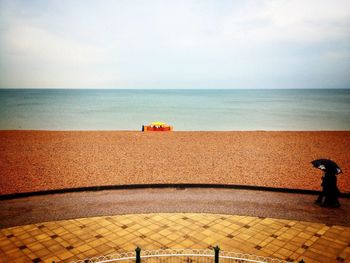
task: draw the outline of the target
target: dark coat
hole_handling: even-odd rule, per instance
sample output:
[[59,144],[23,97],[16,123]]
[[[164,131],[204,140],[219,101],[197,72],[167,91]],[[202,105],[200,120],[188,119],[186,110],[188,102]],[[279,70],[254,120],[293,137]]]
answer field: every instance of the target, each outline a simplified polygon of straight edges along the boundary
[[339,189],[337,187],[337,178],[335,174],[325,173],[325,174],[322,180],[322,184],[323,190],[322,192],[326,195],[336,195],[336,197],[339,193]]

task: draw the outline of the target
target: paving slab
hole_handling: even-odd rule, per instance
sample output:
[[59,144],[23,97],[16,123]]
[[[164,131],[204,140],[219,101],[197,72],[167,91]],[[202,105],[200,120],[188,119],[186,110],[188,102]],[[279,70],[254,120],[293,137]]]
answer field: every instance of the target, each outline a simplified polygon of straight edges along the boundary
[[302,259],[307,263],[334,263],[350,261],[350,227],[331,225],[302,221],[246,216],[219,214],[193,213],[153,213],[149,214],[137,214],[106,216],[54,221],[0,229],[0,262],[61,262],[68,262],[105,255],[128,252],[133,252],[138,245],[143,250],[186,249],[212,249],[217,245],[224,251],[276,258],[290,262],[298,262]]

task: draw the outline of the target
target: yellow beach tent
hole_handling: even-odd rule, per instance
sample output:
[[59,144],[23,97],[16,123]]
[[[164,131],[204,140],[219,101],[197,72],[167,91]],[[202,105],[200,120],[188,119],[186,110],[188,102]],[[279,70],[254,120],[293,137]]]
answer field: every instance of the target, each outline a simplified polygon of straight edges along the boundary
[[162,122],[153,122],[152,121],[151,126],[165,126],[166,124]]

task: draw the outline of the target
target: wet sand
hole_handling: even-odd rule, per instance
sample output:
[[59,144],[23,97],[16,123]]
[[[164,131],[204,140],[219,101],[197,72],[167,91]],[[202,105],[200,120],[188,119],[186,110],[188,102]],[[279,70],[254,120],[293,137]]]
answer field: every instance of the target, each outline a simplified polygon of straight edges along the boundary
[[266,132],[262,131],[242,132],[190,132],[150,133],[114,131],[0,131],[0,194],[4,194],[101,185],[112,185],[174,183],[202,183],[251,185],[300,189],[319,190],[322,172],[312,167],[310,161],[320,158],[329,158],[337,162],[342,168],[344,173],[338,176],[338,185],[341,192],[350,193],[350,131],[308,132]]

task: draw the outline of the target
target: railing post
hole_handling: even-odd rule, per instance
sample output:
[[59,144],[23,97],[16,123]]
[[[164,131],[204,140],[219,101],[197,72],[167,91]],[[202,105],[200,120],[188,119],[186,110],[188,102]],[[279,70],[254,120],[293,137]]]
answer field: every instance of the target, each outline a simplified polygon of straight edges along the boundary
[[219,253],[220,249],[217,245],[215,248],[214,246],[215,258],[214,263],[219,263]]
[[140,256],[141,252],[141,248],[137,247],[135,250],[136,254],[136,263],[141,263],[141,257]]

